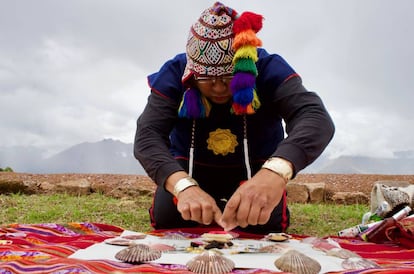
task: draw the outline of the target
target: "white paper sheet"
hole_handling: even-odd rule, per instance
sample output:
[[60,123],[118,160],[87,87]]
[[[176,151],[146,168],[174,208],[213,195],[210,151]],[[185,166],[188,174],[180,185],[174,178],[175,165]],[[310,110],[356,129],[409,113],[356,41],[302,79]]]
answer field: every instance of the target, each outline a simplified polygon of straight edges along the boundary
[[[249,268],[266,269],[274,271],[279,271],[274,265],[274,262],[281,254],[259,253],[254,253],[232,254],[224,249],[222,250],[225,256],[234,262],[236,268]],[[321,265],[321,273],[344,270],[341,264],[343,259],[331,256],[327,256],[324,252],[313,249],[311,245],[291,238],[289,241],[282,243],[297,250],[318,261]],[[112,245],[102,242],[91,246],[85,249],[78,250],[69,257],[78,259],[93,260],[105,259],[118,261],[114,256],[119,251],[127,247],[121,246]],[[151,262],[165,264],[178,264],[185,265],[192,257],[199,255],[195,253],[177,252],[164,252],[159,259]],[[194,239],[188,240],[169,240],[150,235],[143,239],[133,242],[149,244],[160,243],[171,245],[178,247],[188,247]],[[271,242],[256,240],[249,240],[237,239],[232,241],[235,246],[240,245],[260,246],[272,244]],[[121,236],[135,234],[131,231],[124,231]]]

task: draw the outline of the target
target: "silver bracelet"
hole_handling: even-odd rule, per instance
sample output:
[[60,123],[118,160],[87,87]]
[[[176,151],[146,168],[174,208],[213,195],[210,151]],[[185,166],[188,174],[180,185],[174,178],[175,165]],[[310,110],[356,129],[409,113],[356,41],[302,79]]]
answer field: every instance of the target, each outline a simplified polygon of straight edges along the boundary
[[179,193],[191,186],[198,186],[198,183],[191,177],[186,177],[181,179],[175,184],[173,192],[174,196],[177,197]]
[[262,168],[264,168],[272,171],[283,177],[287,183],[293,176],[293,171],[288,161],[281,158],[275,157],[271,157],[273,158],[269,158],[263,165]]

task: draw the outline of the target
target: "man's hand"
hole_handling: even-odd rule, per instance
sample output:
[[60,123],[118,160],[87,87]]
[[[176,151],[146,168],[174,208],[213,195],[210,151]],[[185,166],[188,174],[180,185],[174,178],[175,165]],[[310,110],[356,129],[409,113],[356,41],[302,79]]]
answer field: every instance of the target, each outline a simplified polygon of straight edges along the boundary
[[266,224],[269,221],[271,213],[281,200],[286,186],[286,181],[279,175],[267,169],[261,169],[255,176],[240,186],[228,201],[222,215],[221,222],[222,227],[227,231],[231,230],[238,226],[243,227],[250,225]]
[[210,195],[203,191],[200,187],[196,186],[191,186],[179,193],[177,197],[178,201],[177,208],[184,220],[190,220],[207,225],[211,224],[214,221],[221,226],[221,221],[222,213],[215,201]]
[[[221,219],[222,213],[215,201],[211,196],[204,191],[197,185],[192,186],[188,187],[178,193],[176,197],[178,201],[177,205],[177,209],[181,215],[184,220],[190,220],[207,225],[211,224],[214,221],[221,226]],[[174,188],[177,183],[180,179],[188,177],[188,174],[183,171],[179,171],[170,175],[167,179],[164,186],[170,193],[174,194]]]

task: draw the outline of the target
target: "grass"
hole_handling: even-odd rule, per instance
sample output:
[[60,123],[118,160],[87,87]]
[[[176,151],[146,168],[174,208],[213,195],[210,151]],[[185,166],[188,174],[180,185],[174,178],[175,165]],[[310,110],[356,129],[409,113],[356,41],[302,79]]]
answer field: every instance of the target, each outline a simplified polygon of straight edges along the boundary
[[341,230],[361,223],[363,214],[369,211],[369,206],[364,204],[343,205],[325,204],[291,204],[289,206],[291,214],[291,224],[288,233],[313,236],[329,236],[336,235]]
[[[119,226],[125,229],[144,232],[151,230],[148,213],[152,200],[151,196],[143,196],[125,199],[117,199],[96,193],[86,196],[74,196],[66,194],[36,195],[26,195],[18,194],[4,195],[0,194],[0,224],[23,223],[29,224],[40,223],[47,223],[90,222],[106,223]],[[368,205],[346,205],[318,204],[289,204],[291,215],[291,224],[288,233],[321,237],[335,235],[343,229],[360,223],[363,214],[369,210]]]
[[66,194],[38,195],[27,195],[13,194],[11,195],[0,195],[0,210],[2,213],[0,216],[0,224],[21,223],[31,224],[52,222],[57,223],[80,222],[91,222],[106,223],[120,226],[124,228],[139,231],[146,231],[150,230],[149,219],[147,212],[152,200],[146,196],[137,197],[136,199],[118,199],[105,196],[101,194],[93,194],[86,196],[73,196]]

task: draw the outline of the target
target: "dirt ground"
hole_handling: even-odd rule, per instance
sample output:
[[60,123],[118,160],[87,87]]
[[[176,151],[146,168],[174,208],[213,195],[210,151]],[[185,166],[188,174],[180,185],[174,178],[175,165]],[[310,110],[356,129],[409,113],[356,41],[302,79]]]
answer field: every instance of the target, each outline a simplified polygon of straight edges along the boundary
[[340,192],[361,192],[368,195],[370,194],[373,186],[376,182],[381,181],[404,181],[409,183],[414,184],[414,175],[393,175],[359,174],[299,174],[293,181],[308,183],[312,183],[323,182],[326,184],[326,189],[333,193]]
[[[0,182],[11,181],[17,182],[18,181],[38,185],[46,182],[50,184],[55,184],[63,182],[84,179],[90,182],[93,187],[100,189],[108,190],[119,188],[120,185],[123,188],[139,188],[139,192],[151,192],[155,189],[155,185],[149,177],[141,175],[96,174],[36,174],[5,172],[0,172]],[[414,184],[414,175],[377,175],[355,174],[298,174],[293,182],[310,183],[318,183],[322,182],[326,184],[326,190],[332,193],[341,192],[361,192],[369,195],[371,191],[373,184],[378,181],[405,181]]]

